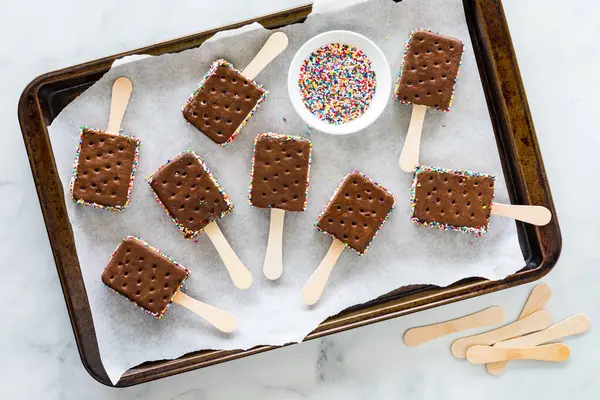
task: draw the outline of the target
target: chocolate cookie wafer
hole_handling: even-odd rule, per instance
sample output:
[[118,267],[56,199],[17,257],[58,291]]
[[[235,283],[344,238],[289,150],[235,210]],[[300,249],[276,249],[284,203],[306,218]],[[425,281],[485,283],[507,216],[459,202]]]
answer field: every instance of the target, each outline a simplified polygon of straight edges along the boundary
[[392,194],[365,175],[357,171],[353,171],[346,176],[317,220],[316,228],[329,234],[360,254],[366,253],[371,242],[391,212],[396,201]]
[[222,59],[214,62],[194,92],[182,108],[182,112],[185,119],[217,144],[225,145],[231,142],[257,109],[268,93],[265,89],[254,81],[245,77],[232,64]]
[[129,136],[119,135],[84,127],[81,131],[80,141],[73,167],[73,175],[70,186],[70,195],[77,203],[113,211],[121,211],[129,205],[132,187],[137,168],[141,143],[139,139]]
[[201,232],[205,226],[220,219],[231,211],[233,207],[229,197],[213,175],[203,160],[192,151],[188,151],[180,154],[159,168],[149,179],[149,185],[153,190],[157,200],[187,239],[191,239]]
[[415,171],[411,192],[411,198],[412,220],[419,225],[433,227],[445,230],[451,230],[474,233],[479,236],[485,233],[488,229],[494,196],[495,177],[491,175],[472,172],[437,168],[426,166],[419,166]]
[[444,111],[449,111],[453,100],[454,88],[459,72],[464,46],[460,40],[425,30],[415,30],[410,35],[406,48],[395,91],[394,98],[401,102],[422,105]]
[[251,205],[261,208],[276,208],[288,211],[304,211],[306,206],[312,145],[310,141],[302,137],[268,133],[258,134],[255,140],[251,179],[251,188],[249,198]]
[[171,303],[175,295],[189,275],[189,270],[139,238],[130,236],[124,239],[112,255],[102,275],[102,280],[107,286],[128,299],[155,317],[161,318]]

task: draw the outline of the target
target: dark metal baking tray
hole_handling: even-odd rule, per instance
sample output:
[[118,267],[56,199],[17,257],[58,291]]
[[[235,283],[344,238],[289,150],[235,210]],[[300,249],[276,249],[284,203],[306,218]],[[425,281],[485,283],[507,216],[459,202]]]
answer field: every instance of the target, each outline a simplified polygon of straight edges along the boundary
[[[463,0],[466,18],[482,82],[512,203],[545,205],[553,212],[553,220],[543,228],[518,223],[518,233],[525,260],[524,269],[502,280],[466,279],[444,288],[422,285],[403,287],[365,304],[352,307],[330,318],[307,336],[308,340],[441,305],[500,290],[540,279],[554,267],[561,250],[561,235],[533,124],[503,9],[500,0]],[[25,89],[18,103],[18,116],[57,269],[82,362],[90,374],[101,383],[111,385],[100,358],[94,326],[60,182],[48,134],[47,127],[64,107],[106,73],[115,59],[132,54],[153,54],[174,53],[198,46],[218,31],[236,28],[255,21],[270,29],[304,21],[311,10],[311,4],[293,9],[138,49],[45,74],[36,78]],[[270,350],[274,346],[259,346],[245,351],[198,351],[173,360],[149,362],[129,369],[115,386],[128,386]]]

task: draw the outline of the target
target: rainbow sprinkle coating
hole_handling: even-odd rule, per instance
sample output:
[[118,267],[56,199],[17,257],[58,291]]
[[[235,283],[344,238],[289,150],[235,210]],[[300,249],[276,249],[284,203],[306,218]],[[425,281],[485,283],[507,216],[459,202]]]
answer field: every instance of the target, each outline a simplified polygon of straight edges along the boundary
[[[126,240],[134,240],[138,242],[153,251],[157,253],[166,258],[174,264],[186,270],[186,277],[182,281],[175,291],[165,308],[158,313],[154,313],[150,311],[143,307],[133,300],[105,284],[104,284],[107,288],[128,300],[139,308],[158,319],[162,318],[171,304],[175,295],[177,294],[177,291],[181,290],[190,273],[189,269],[185,267],[178,262],[177,261],[161,251],[160,249],[154,247],[140,238],[141,237],[127,236],[122,242]],[[122,243],[121,242],[114,251],[110,257],[109,262],[115,255]]]
[[334,125],[344,124],[357,118],[366,112],[370,105],[376,89],[376,76],[370,60],[362,50],[345,44],[331,43],[316,50],[304,61],[301,67],[298,82],[303,102],[310,112],[320,119]]
[[320,228],[318,224],[330,204],[335,198],[341,188],[348,177],[354,174],[358,174],[360,175],[389,194],[395,200],[385,217],[383,218],[379,227],[375,233],[370,239],[370,240],[363,253],[349,246],[347,243],[343,242],[345,247],[350,249],[360,256],[365,255],[369,249],[374,239],[385,223],[389,218],[393,210],[396,203],[395,197],[387,188],[373,180],[371,177],[357,170],[353,170],[344,176],[337,186],[333,194],[326,203],[324,208],[318,216],[314,224],[318,231],[326,234],[334,239],[338,239],[334,235]]
[[[417,178],[420,173],[426,172],[449,173],[467,177],[480,177],[495,180],[496,178],[494,175],[490,174],[474,172],[463,170],[446,169],[422,165],[416,167],[411,187],[410,196],[410,217],[413,222],[419,226],[430,227],[450,231],[456,231],[464,233],[473,233],[477,237],[479,237],[486,233],[489,229],[490,224],[479,227],[469,227],[457,226],[436,222],[425,222],[418,219],[415,215],[416,195]],[[489,207],[493,207],[493,203]]]
[[258,140],[263,137],[270,137],[276,139],[283,139],[293,141],[297,141],[299,140],[308,142],[310,147],[310,151],[308,161],[308,166],[306,188],[304,199],[303,210],[306,211],[308,195],[310,176],[310,172],[312,161],[312,141],[302,137],[275,133],[269,132],[258,134],[255,138],[253,145],[253,156],[249,187],[248,201],[251,206],[254,206],[251,200],[252,196],[252,184],[254,177],[254,166],[256,154],[256,148]]
[[[69,194],[75,203],[96,208],[115,212],[119,212],[128,207],[131,201],[131,193],[139,161],[139,156],[141,145],[141,140],[137,137],[119,134],[115,134],[100,130],[96,130],[86,126],[80,126],[80,138],[72,168],[72,176],[69,187]],[[73,192],[75,182],[78,175],[77,171],[78,167],[80,153],[81,153],[84,131],[113,135],[123,137],[135,143],[136,145],[128,189],[126,202],[121,206],[109,206],[87,201],[80,199],[76,199]]]
[[[242,72],[233,65],[224,59],[219,59],[214,62],[199,83],[197,87],[191,95],[181,109],[182,113],[187,105],[192,102],[197,94],[204,86],[209,77],[214,74],[217,69],[221,66],[226,66],[243,76]],[[254,107],[241,123],[233,134],[229,137],[227,141],[219,145],[223,147],[235,140],[235,139],[241,130],[258,109],[263,101],[265,100],[269,93],[264,87],[255,81],[248,78],[249,82],[263,91],[263,95],[259,99]]]
[[[411,101],[406,101],[398,96],[398,92],[400,84],[403,69],[404,69],[406,55],[408,51],[413,35],[417,32],[427,32],[442,35],[441,33],[426,29],[414,29],[409,35],[406,45],[404,50],[402,62],[399,70],[397,78],[397,82],[394,90],[393,99],[403,104],[411,104]],[[454,83],[452,89],[452,93],[450,99],[449,104],[447,109],[442,109],[439,107],[434,108],[427,106],[427,108],[445,112],[450,112],[454,98],[455,88],[459,77],[463,59],[464,55],[464,50],[463,50]]]
[[219,215],[208,222],[209,223],[215,222],[221,219],[232,211],[234,207],[230,197],[224,190],[224,189],[214,176],[203,159],[192,150],[188,150],[178,154],[178,155],[172,159],[170,159],[158,168],[154,173],[144,179],[146,180],[155,197],[156,202],[161,205],[161,206],[165,212],[171,219],[187,240],[188,239],[193,239],[204,230],[192,231],[183,226],[177,218],[172,215],[160,199],[155,191],[150,186],[154,175],[166,166],[174,159],[183,154],[187,152],[193,155],[198,161],[211,180],[222,195],[226,205],[228,208]]

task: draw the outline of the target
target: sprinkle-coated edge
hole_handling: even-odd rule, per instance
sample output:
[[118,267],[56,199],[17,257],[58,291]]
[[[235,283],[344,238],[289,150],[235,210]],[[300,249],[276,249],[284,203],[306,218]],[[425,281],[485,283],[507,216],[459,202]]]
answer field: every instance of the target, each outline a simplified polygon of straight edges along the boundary
[[190,273],[190,270],[163,252],[159,249],[154,247],[140,238],[141,237],[128,236],[123,239],[112,254],[107,264],[106,268],[121,246],[124,244],[125,240],[131,239],[136,241],[167,259],[174,264],[182,268],[186,271],[186,275],[171,297],[171,298],[163,310],[157,313],[153,313],[142,306],[119,291],[107,285],[103,282],[105,286],[114,292],[128,300],[147,313],[159,319],[161,319],[171,305],[176,294],[182,288]]
[[[75,203],[96,208],[115,212],[119,212],[128,207],[131,201],[131,195],[133,184],[137,170],[141,145],[141,140],[137,137],[112,133],[106,131],[93,129],[87,126],[82,126],[80,129],[80,138],[72,168],[72,175],[69,186],[69,193],[71,198]],[[74,193],[74,184],[78,175],[78,168],[79,158],[82,146],[84,131],[90,132],[96,134],[104,134],[123,137],[136,144],[127,194],[126,202],[120,206],[110,206],[75,198]]]
[[[480,237],[486,233],[489,229],[490,225],[489,219],[485,226],[477,227],[466,227],[456,226],[448,224],[435,222],[427,222],[419,220],[415,215],[416,201],[416,189],[418,181],[418,175],[421,173],[431,172],[442,173],[449,173],[467,177],[479,177],[491,179],[495,182],[496,177],[491,174],[481,173],[464,170],[458,170],[438,168],[424,165],[420,165],[415,168],[410,194],[410,206],[411,210],[410,215],[411,220],[417,225],[451,231],[456,231],[464,233],[473,233],[476,237]],[[490,206],[490,210],[493,206],[494,195]]]
[[194,231],[188,229],[182,225],[176,217],[172,215],[161,200],[156,192],[151,185],[154,176],[170,163],[186,153],[191,153],[201,165],[204,170],[208,175],[210,179],[215,185],[223,197],[228,208],[216,217],[206,223],[205,226],[213,222],[215,222],[221,219],[232,211],[234,207],[230,197],[224,190],[224,189],[214,176],[204,160],[192,150],[188,150],[178,154],[173,158],[168,160],[153,173],[145,179],[153,193],[155,197],[156,202],[160,204],[165,212],[171,219],[182,233],[185,239],[192,239],[204,230],[204,228]]
[[[335,239],[340,240],[345,246],[361,256],[365,255],[369,249],[374,239],[390,216],[396,204],[396,198],[388,189],[374,180],[369,176],[357,170],[353,170],[346,174],[339,183],[333,194],[327,202],[324,208],[318,216],[316,221],[314,222],[314,226],[320,231]],[[361,252],[347,244],[344,240],[339,238],[327,231],[319,227],[318,224],[320,220],[333,200],[336,196],[347,179],[354,174],[358,174],[383,190],[391,196],[394,201],[385,217],[382,219],[381,223],[375,233],[371,238],[364,251]]]
[[[254,167],[256,155],[256,151],[257,143],[259,139],[264,137],[268,137],[276,139],[283,139],[289,141],[303,141],[308,142],[309,146],[309,152],[307,176],[306,187],[302,212],[306,210],[308,196],[310,176],[310,172],[312,161],[312,147],[313,149],[312,141],[306,138],[298,136],[294,136],[285,134],[281,134],[269,132],[261,133],[256,136],[254,140],[253,147],[253,154],[249,186],[248,201],[250,205],[258,208],[262,207],[255,206],[252,201],[252,183],[254,179]],[[268,208],[273,208],[269,206]]]
[[400,86],[400,82],[402,74],[404,68],[405,60],[413,35],[418,32],[426,32],[431,33],[453,39],[460,41],[463,46],[463,49],[459,63],[455,79],[453,84],[451,97],[447,109],[442,109],[439,107],[435,107],[425,106],[429,109],[434,109],[438,111],[450,112],[454,98],[455,89],[459,78],[464,54],[465,45],[460,39],[441,34],[441,33],[426,29],[414,29],[409,35],[405,48],[401,65],[398,73],[397,82],[394,90],[393,99],[403,104],[415,104],[410,101],[406,101],[402,99],[398,96],[398,91]]
[[[240,70],[235,67],[235,66],[224,59],[219,59],[213,62],[213,63],[207,72],[203,77],[197,87],[185,103],[181,108],[182,114],[187,106],[195,99],[198,93],[204,86],[209,77],[214,74],[219,67],[224,65],[233,70],[242,76],[244,76]],[[263,92],[263,93],[253,108],[246,116],[234,132],[224,143],[218,144],[223,147],[234,141],[241,130],[258,109],[262,102],[265,100],[269,93],[264,87],[252,79],[248,79],[248,81]],[[202,131],[188,121],[184,118],[187,123],[199,130],[204,134]]]

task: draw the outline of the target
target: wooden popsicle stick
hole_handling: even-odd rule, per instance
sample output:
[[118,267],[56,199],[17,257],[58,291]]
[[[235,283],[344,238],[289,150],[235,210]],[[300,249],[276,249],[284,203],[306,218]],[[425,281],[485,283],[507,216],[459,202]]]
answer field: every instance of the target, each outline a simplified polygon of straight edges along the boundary
[[491,331],[480,334],[458,339],[451,344],[451,351],[454,356],[458,358],[465,358],[467,349],[472,346],[477,345],[492,345],[503,340],[533,332],[547,328],[550,324],[550,316],[548,312],[544,310],[540,310],[521,320],[512,323]]
[[340,240],[334,239],[326,255],[320,264],[310,277],[302,289],[301,296],[305,305],[313,305],[318,301],[322,294],[331,272],[337,260],[346,246]]
[[[544,284],[538,284],[533,289],[528,299],[519,316],[518,320],[522,319],[530,315],[534,312],[543,309],[550,298],[551,294],[550,288]],[[486,368],[489,373],[495,375],[500,375],[506,366],[507,361],[500,361],[486,364]],[[512,346],[515,347],[524,347],[522,346]]]
[[282,32],[275,32],[270,36],[256,56],[254,58],[242,72],[245,77],[252,80],[276,57],[288,46],[288,38],[286,34]]
[[409,346],[415,346],[449,334],[480,327],[502,323],[505,318],[505,313],[503,308],[499,306],[494,306],[478,312],[456,319],[435,324],[408,329],[404,335],[404,342]]
[[241,261],[231,247],[215,221],[205,226],[204,230],[207,234],[221,257],[233,282],[236,287],[243,290],[247,289],[252,285],[253,279],[251,273]]
[[263,268],[263,272],[266,277],[271,280],[277,280],[282,274],[283,270],[282,247],[282,241],[284,222],[285,211],[277,208],[271,208],[271,214],[269,234],[266,254]]
[[236,318],[232,314],[228,312],[201,302],[193,298],[178,290],[173,298],[174,302],[192,311],[222,332],[229,333],[235,331],[237,324]]
[[107,132],[114,133],[119,133],[121,123],[131,95],[133,87],[131,80],[125,77],[118,77],[113,84],[109,121],[108,123]]
[[589,330],[590,324],[589,318],[583,314],[577,314],[566,319],[543,330],[529,335],[500,342],[494,344],[494,347],[507,348],[526,348],[533,347],[569,336],[583,333]]
[[547,225],[551,219],[551,212],[546,208],[542,206],[516,205],[503,204],[499,203],[494,203],[491,210],[491,214],[502,216],[539,226]]
[[531,293],[527,301],[520,314],[518,319],[522,319],[544,308],[551,296],[551,289],[545,284],[542,283],[537,285],[533,288]]
[[419,157],[421,137],[424,120],[427,107],[422,105],[417,105],[413,105],[410,123],[404,145],[400,156],[399,163],[401,170],[408,172],[413,172],[419,163]]
[[555,343],[531,348],[517,349],[511,348],[509,349],[478,345],[470,347],[467,351],[466,357],[469,362],[473,364],[481,364],[505,360],[525,359],[534,360],[556,362],[561,362],[566,360],[569,356],[570,352],[569,347],[561,343]]

